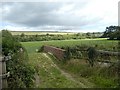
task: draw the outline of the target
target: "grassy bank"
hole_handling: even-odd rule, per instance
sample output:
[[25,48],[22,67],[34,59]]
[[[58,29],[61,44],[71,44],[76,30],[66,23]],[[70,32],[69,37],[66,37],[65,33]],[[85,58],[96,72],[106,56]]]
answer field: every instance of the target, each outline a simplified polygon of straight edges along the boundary
[[68,74],[64,74],[64,72],[60,70],[52,60],[52,59],[48,57],[45,53],[32,53],[34,54],[29,54],[29,56],[30,62],[29,62],[31,66],[35,69],[36,73],[35,78],[37,79],[33,82],[35,82],[35,86],[33,87],[38,88],[76,88],[89,87],[91,86],[86,86],[82,84],[79,82],[75,81],[75,80],[68,77]]

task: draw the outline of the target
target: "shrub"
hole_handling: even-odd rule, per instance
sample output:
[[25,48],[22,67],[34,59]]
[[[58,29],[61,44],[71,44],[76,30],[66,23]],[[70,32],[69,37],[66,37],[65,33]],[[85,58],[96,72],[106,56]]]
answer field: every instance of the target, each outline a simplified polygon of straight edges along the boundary
[[95,48],[91,47],[89,48],[88,49],[88,56],[89,60],[88,58],[89,63],[91,66],[92,68],[94,65],[95,59],[97,55],[97,50],[96,52]]
[[65,55],[65,59],[70,60],[71,56],[70,52],[70,48],[68,47],[67,47]]
[[19,88],[32,87],[33,83],[34,75],[34,70],[30,65],[29,67],[28,60],[28,56],[26,51],[24,47],[22,47],[22,45],[12,36],[10,32],[6,30],[2,30],[2,36],[3,40],[2,45],[3,46],[2,49],[2,53],[5,57],[6,56],[10,55],[11,56],[11,60],[7,61],[6,66],[7,72],[10,72],[10,77],[8,79],[8,87],[11,88]]
[[39,52],[43,52],[44,48],[44,46],[43,46],[39,48],[38,51]]

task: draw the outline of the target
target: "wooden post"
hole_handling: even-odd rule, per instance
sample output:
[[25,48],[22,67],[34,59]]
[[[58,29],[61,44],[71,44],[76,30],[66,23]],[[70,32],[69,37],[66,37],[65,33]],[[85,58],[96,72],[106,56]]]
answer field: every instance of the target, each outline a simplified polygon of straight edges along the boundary
[[7,88],[7,77],[9,73],[6,74],[6,62],[5,57],[0,56],[0,89],[5,88]]
[[[5,74],[6,74],[6,62],[4,58],[3,57],[2,68],[2,75]],[[5,79],[3,76],[2,79],[2,86],[3,88],[7,88],[7,77],[5,75]]]

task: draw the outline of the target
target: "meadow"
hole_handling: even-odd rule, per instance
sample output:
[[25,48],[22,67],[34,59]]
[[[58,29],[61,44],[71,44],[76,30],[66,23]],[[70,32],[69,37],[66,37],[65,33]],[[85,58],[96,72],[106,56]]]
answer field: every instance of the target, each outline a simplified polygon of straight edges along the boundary
[[114,40],[108,40],[105,38],[99,38],[97,39],[84,39],[70,40],[59,40],[45,41],[41,41],[27,42],[21,42],[22,45],[27,49],[28,53],[32,53],[36,51],[37,48],[38,50],[41,46],[46,45],[50,45],[58,47],[68,47],[66,46],[72,47],[77,46],[75,45],[82,46],[88,46],[95,47],[96,44],[98,46],[97,49],[105,50],[116,51],[118,50],[117,45],[118,47],[118,41]]

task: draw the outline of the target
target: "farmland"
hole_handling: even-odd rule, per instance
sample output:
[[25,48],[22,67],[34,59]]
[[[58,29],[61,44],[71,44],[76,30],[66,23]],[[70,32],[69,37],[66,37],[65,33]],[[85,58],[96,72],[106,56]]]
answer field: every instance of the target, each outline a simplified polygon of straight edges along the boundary
[[[119,59],[118,58],[115,54],[115,56],[111,56],[103,54],[97,54],[96,50],[98,50],[118,52],[118,40],[109,40],[106,38],[94,38],[86,37],[85,39],[79,38],[81,39],[75,38],[67,38],[65,37],[64,40],[56,39],[54,38],[58,36],[60,35],[54,34],[51,36],[56,36],[52,39],[48,39],[49,35],[51,37],[49,34],[42,35],[43,38],[41,40],[37,41],[33,37],[37,35],[32,35],[33,40],[29,41],[29,40],[19,42],[21,43],[20,46],[17,43],[20,41],[16,37],[16,35],[13,35],[14,38],[11,37],[13,36],[9,33],[11,32],[3,31],[6,36],[10,36],[15,43],[9,44],[6,45],[6,41],[8,40],[8,43],[12,42],[7,39],[5,39],[4,43],[7,47],[5,48],[9,48],[13,47],[16,51],[15,57],[12,57],[13,60],[17,60],[21,62],[21,60],[24,60],[22,65],[27,64],[25,65],[27,69],[22,68],[23,69],[22,71],[26,70],[27,72],[28,78],[20,78],[24,80],[28,79],[28,80],[32,81],[28,84],[25,80],[25,84],[21,84],[22,85],[24,86],[19,86],[19,87],[23,87],[25,86],[24,85],[28,85],[25,87],[44,88],[86,88],[107,87],[117,87],[119,78],[117,74],[118,64],[115,62]],[[66,51],[65,55],[66,59],[61,59],[63,60],[58,59],[53,53],[46,53],[41,50],[44,45],[48,45],[64,49]],[[105,65],[99,64],[99,60],[103,61],[105,60],[114,61],[110,66],[109,64]],[[22,34],[18,37],[25,39],[27,36],[30,40],[31,35],[27,35]],[[71,37],[72,33],[71,35],[67,34],[64,34],[63,36]],[[81,34],[75,34],[75,36],[80,37]],[[94,60],[93,64],[92,65],[89,60]],[[10,63],[9,61],[10,66],[14,67],[14,65],[11,65],[12,59]],[[13,69],[13,70],[15,70],[16,73],[19,69]],[[21,71],[18,73],[22,75],[25,74],[27,73],[25,73],[21,74]],[[22,53],[23,49],[26,54]],[[91,59],[90,54],[94,57]],[[14,45],[18,45],[15,49]],[[16,82],[23,82],[21,81],[20,81],[16,80]],[[89,53],[91,48],[92,53]],[[21,65],[19,65],[20,70],[21,70]],[[43,39],[45,36],[47,39]],[[11,84],[11,81],[9,81],[9,84]],[[26,33],[27,34],[26,32],[22,32],[22,33]],[[16,86],[19,85],[19,84],[16,84]],[[27,63],[23,63],[27,61]],[[9,35],[5,34],[8,33]],[[12,72],[12,68],[11,71]]]
[[98,45],[98,49],[105,50],[109,50],[113,51],[113,47],[117,47],[115,49],[115,51],[117,51],[118,41],[111,40],[101,39],[80,39],[78,40],[60,40],[46,41],[42,41],[28,42],[21,42],[23,46],[27,49],[28,53],[36,52],[34,51],[37,49],[38,49],[43,45],[50,45],[58,47],[64,47],[62,46],[66,47],[67,46],[72,47],[77,45],[82,46],[93,46]]
[[[46,0],[42,0],[39,2],[26,2],[15,2],[7,0],[1,4],[0,11],[1,18],[0,25],[1,30],[0,31],[0,49],[1,53],[0,58],[1,58],[0,63],[0,90],[9,89],[20,89],[24,88],[28,89],[40,89],[44,88],[48,89],[54,88],[52,89],[60,88],[64,89],[65,88],[73,88],[77,89],[81,88],[85,89],[94,88],[92,89],[101,88],[106,89],[113,88],[120,89],[120,23],[117,24],[117,19],[119,15],[117,13],[117,8],[120,8],[120,2],[118,5],[118,0],[109,0],[109,2],[104,0],[91,0],[89,3],[88,0],[82,0],[78,2],[78,0],[67,0],[67,2],[63,0]],[[119,17],[118,21],[120,21]]]
[[26,35],[37,35],[35,34],[40,35],[45,35],[49,33],[50,34],[54,34],[52,35],[57,34],[63,35],[68,34],[74,34],[70,32],[56,32],[50,31],[52,32],[48,31],[49,32],[45,31],[46,32],[40,31],[11,31],[12,35],[21,35],[23,33]]
[[84,39],[88,38],[88,39],[92,38],[93,39],[101,37],[102,33],[98,32],[94,33],[74,33],[70,32],[72,33],[68,32],[34,32],[36,31],[32,32],[27,31],[29,32],[25,31],[27,32],[18,32],[12,31],[13,32],[11,32],[13,36],[14,34],[14,36],[18,41],[22,42],[37,41],[44,41],[59,40],[63,40],[78,39]]
[[[66,80],[68,81],[65,80],[60,77],[60,79],[58,80],[56,78],[56,74],[54,77],[53,75],[54,79],[51,79],[50,80],[51,76],[51,74],[48,78],[47,75],[42,75],[42,73],[44,74],[46,73],[43,73],[45,68],[49,67],[49,64],[42,69],[44,67],[39,67],[45,64],[41,63],[42,62],[46,63],[46,66],[48,62],[46,58],[43,53],[37,53],[36,50],[37,49],[41,48],[41,46],[46,45],[50,45],[58,47],[65,47],[70,46],[68,47],[73,47],[77,45],[78,46],[86,46],[90,47],[90,46],[94,47],[95,45],[99,46],[96,48],[102,50],[117,51],[118,47],[118,41],[112,40],[107,40],[106,38],[100,39],[102,38],[99,38],[95,39],[86,39],[68,40],[60,40],[44,41],[26,42],[21,42],[22,44],[27,50],[29,57],[31,65],[34,67],[38,66],[39,70],[36,70],[39,72],[38,77],[43,79],[43,81],[41,85],[38,85],[38,87],[45,87],[45,85],[48,85],[48,87],[69,87],[67,85],[69,85],[74,82],[74,83],[82,82],[82,86],[80,83],[77,86],[73,84],[72,85],[71,87],[88,87],[86,86],[93,87],[116,87],[114,86],[118,83],[116,81],[117,77],[114,77],[113,73],[111,71],[110,76],[107,75],[109,71],[108,72],[108,68],[102,68],[97,65],[95,67],[91,68],[89,67],[88,63],[84,62],[87,60],[85,58],[79,59],[71,59],[65,63],[58,60],[52,55],[46,54],[46,55],[51,61],[51,63],[53,63],[58,66],[57,70],[60,72],[63,72],[60,70],[63,70],[66,74],[67,72],[67,76],[63,74],[64,78],[68,78],[71,80],[70,77],[75,79],[70,82],[70,83],[67,83],[68,82],[70,81]],[[64,86],[65,85],[61,85],[61,84],[59,81],[61,78],[63,82],[65,81],[67,84]],[[49,80],[53,82],[54,82],[54,80],[55,79],[58,84],[57,86],[53,86],[57,84],[52,83],[50,84]],[[49,73],[55,73],[53,70],[52,72],[49,68]],[[72,75],[70,76],[69,78],[69,75]],[[115,47],[114,49],[112,48]],[[39,59],[40,58],[42,59]],[[58,69],[59,68],[61,69]],[[46,82],[47,81],[49,82]]]

